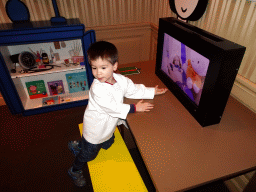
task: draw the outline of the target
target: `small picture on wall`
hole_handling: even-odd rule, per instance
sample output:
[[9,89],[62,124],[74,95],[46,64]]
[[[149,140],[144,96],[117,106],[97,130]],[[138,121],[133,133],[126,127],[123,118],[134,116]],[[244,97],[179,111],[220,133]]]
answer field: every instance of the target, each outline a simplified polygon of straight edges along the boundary
[[50,93],[50,95],[55,95],[64,94],[65,92],[62,80],[57,80],[59,81],[53,81],[46,83],[48,84],[48,88]]

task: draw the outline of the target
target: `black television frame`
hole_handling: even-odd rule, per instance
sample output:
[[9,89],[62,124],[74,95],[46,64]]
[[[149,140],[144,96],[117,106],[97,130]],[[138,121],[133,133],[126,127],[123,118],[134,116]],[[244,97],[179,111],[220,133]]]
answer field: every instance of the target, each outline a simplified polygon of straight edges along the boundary
[[[245,52],[245,47],[213,34],[190,24],[184,22],[172,17],[167,18],[159,18],[158,41],[155,73],[159,78],[161,80],[183,105],[197,121],[202,127],[220,123],[221,119],[232,88],[241,63]],[[164,35],[165,33],[184,44],[188,47],[210,60],[209,65],[205,79],[200,101],[198,105],[193,102],[165,72],[161,69],[164,39]]]

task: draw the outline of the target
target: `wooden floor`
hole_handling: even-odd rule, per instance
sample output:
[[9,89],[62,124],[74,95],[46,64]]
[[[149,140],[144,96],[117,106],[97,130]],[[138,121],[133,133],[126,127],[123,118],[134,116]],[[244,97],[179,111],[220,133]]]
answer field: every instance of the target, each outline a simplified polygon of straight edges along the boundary
[[[6,105],[0,107],[0,168],[0,191],[7,192],[30,192],[41,191],[45,192],[50,191],[93,191],[93,190],[87,166],[84,170],[84,175],[87,181],[86,187],[81,188],[75,187],[67,173],[68,168],[72,165],[74,158],[67,146],[68,141],[80,138],[78,126],[82,122],[85,106],[81,107],[37,115],[25,117],[18,115],[12,115],[9,111]],[[155,191],[155,189],[139,153],[137,148],[128,148],[149,191]],[[229,192],[222,182],[217,182],[212,184],[195,189],[188,192]],[[124,134],[128,134],[125,138],[126,146],[131,146],[130,142],[134,142],[128,129],[124,129]]]

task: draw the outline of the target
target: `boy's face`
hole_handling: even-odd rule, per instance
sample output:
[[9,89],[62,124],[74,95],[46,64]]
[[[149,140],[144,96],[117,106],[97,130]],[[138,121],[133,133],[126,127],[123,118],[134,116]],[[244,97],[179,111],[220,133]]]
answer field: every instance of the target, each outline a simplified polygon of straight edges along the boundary
[[108,60],[105,59],[99,58],[97,60],[91,61],[92,72],[95,78],[99,80],[101,82],[106,82],[114,84],[113,73],[113,72],[117,70],[118,65],[117,61],[113,66]]

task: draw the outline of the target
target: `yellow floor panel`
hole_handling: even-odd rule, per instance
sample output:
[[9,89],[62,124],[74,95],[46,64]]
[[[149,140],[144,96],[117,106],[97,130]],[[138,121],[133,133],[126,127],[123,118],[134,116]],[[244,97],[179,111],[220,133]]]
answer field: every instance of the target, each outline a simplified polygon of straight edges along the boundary
[[[107,150],[101,149],[97,157],[92,161],[88,162],[88,166],[93,186],[94,192],[114,192],[125,191],[129,192],[136,191],[141,191],[139,192],[148,191],[141,177],[125,144],[117,128],[115,134],[115,141],[113,145]],[[80,134],[82,135],[83,124],[79,124]]]

